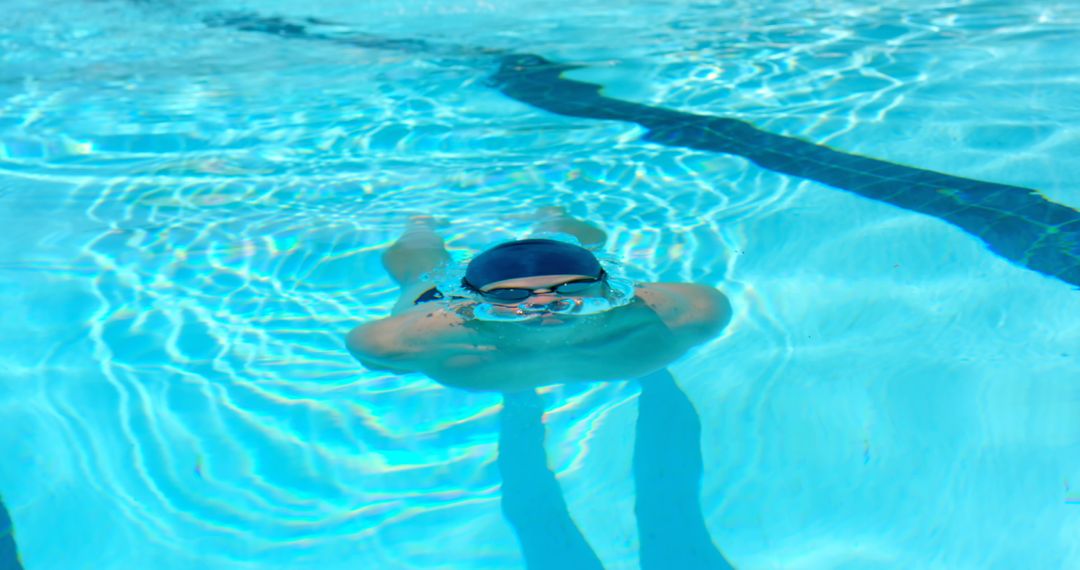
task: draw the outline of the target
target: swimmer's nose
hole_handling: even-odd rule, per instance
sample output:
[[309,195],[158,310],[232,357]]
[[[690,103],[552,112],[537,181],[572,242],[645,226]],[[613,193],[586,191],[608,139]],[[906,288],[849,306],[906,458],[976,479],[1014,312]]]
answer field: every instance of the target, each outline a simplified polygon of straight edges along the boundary
[[534,312],[544,312],[565,313],[573,311],[577,306],[573,300],[554,296],[545,296],[549,298],[544,302],[534,302],[531,297],[529,302],[523,307],[525,311]]
[[525,301],[526,304],[532,306],[539,306],[548,305],[559,300],[560,298],[557,294],[547,293],[541,294],[534,294]]

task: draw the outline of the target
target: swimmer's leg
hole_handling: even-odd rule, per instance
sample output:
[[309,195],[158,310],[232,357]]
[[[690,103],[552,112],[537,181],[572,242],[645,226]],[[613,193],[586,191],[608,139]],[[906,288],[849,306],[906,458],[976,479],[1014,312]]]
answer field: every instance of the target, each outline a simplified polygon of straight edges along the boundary
[[703,466],[700,445],[700,421],[690,401],[678,387],[670,373],[664,369],[639,379],[642,386],[633,463],[637,497],[635,509],[638,523],[640,545],[640,564],[642,570],[728,570],[732,568],[714,544],[706,528],[700,505],[700,489]]
[[539,208],[535,214],[537,222],[534,232],[554,232],[570,234],[577,238],[583,247],[590,249],[599,249],[606,243],[607,235],[602,229],[590,223],[572,217],[563,207],[557,206]]
[[571,518],[557,481],[547,465],[544,444],[543,407],[540,397],[532,390],[504,394],[503,407],[499,417],[500,427],[498,465],[502,478],[502,511],[514,529],[521,545],[528,570],[603,570],[601,563],[583,537]]

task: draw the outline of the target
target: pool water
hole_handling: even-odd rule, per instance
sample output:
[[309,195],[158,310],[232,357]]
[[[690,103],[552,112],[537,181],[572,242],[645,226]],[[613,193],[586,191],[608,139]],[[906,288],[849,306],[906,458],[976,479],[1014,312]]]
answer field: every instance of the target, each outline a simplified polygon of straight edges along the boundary
[[[536,208],[556,205],[605,227],[628,276],[638,280],[713,284],[730,296],[736,315],[724,334],[668,368],[701,417],[703,466],[701,510],[713,542],[738,569],[929,568],[1080,568],[1080,298],[1074,281],[1005,256],[982,237],[939,217],[765,167],[743,156],[656,142],[642,124],[554,113],[510,96],[494,77],[509,52],[577,66],[562,78],[603,85],[603,96],[655,109],[738,119],[758,129],[852,154],[982,182],[1034,189],[1068,213],[1080,208],[1080,107],[1075,104],[1080,52],[1080,7],[1070,2],[749,3],[453,2],[157,2],[9,0],[0,27],[0,220],[9,237],[0,244],[0,450],[0,490],[25,569],[525,569],[519,539],[500,511],[501,479],[496,464],[501,396],[445,388],[424,377],[366,371],[343,348],[344,333],[359,323],[388,315],[397,291],[378,260],[412,214],[439,215],[451,251],[463,258],[495,241],[528,235]],[[544,387],[547,458],[576,526],[607,570],[640,568],[631,461],[640,387],[631,381]],[[306,28],[303,34],[251,29],[270,18]],[[1079,227],[1065,220],[1053,232],[1067,237]]]

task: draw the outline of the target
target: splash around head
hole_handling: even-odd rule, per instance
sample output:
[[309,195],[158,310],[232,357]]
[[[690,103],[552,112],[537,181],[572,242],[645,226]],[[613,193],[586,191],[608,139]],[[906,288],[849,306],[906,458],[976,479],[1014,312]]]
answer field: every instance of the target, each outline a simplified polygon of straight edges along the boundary
[[496,322],[566,323],[565,317],[595,315],[629,303],[634,297],[634,285],[627,279],[613,275],[609,269],[614,263],[602,264],[599,258],[590,251],[568,240],[534,238],[501,243],[479,254],[465,265],[453,264],[443,270],[438,287],[469,299],[465,302],[451,303],[455,312],[468,319]]

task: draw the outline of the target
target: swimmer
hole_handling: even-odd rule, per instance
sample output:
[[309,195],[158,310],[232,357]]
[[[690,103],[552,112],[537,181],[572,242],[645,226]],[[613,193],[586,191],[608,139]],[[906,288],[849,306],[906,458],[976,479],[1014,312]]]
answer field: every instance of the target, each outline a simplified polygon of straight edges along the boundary
[[[732,317],[727,296],[711,286],[686,283],[630,283],[612,276],[588,248],[556,239],[525,239],[495,245],[471,259],[456,287],[444,294],[428,277],[452,261],[432,217],[412,217],[403,235],[383,254],[383,265],[401,288],[401,295],[389,317],[362,324],[348,333],[347,348],[367,369],[399,373],[418,372],[448,386],[472,390],[513,392],[551,384],[639,378],[662,369],[692,348],[717,336]],[[538,213],[543,217],[537,229],[568,234],[593,247],[601,247],[607,235],[593,225],[573,218],[560,208],[542,208]]]
[[[502,392],[497,462],[502,480],[501,508],[517,537],[528,569],[602,570],[603,565],[572,519],[554,472],[548,467],[544,444],[543,401],[533,388],[554,383],[636,379],[641,386],[634,450],[635,502],[641,570],[732,570],[732,566],[712,541],[699,502],[702,468],[699,418],[666,366],[693,347],[715,337],[731,319],[731,307],[725,295],[709,286],[681,283],[630,283],[585,247],[558,239],[533,238],[498,244],[475,256],[462,271],[440,271],[454,265],[430,217],[413,217],[404,234],[383,255],[383,265],[401,287],[401,295],[389,317],[361,325],[348,334],[348,348],[367,368],[401,373],[418,371],[450,387]],[[606,233],[589,223],[572,218],[561,208],[542,208],[537,231],[567,235],[598,250],[606,241]]]

